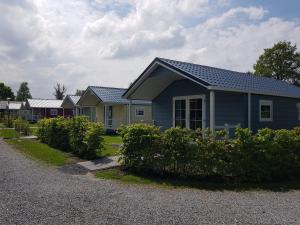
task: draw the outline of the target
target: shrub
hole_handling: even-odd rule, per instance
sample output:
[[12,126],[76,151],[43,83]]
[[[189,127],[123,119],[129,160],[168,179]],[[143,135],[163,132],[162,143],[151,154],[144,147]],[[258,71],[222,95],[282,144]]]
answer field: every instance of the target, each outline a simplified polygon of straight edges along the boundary
[[122,160],[125,166],[131,168],[138,170],[150,170],[150,169],[154,170],[160,166],[161,156],[161,151],[160,153],[161,145],[161,137],[160,133],[159,128],[152,125],[142,124],[134,124],[126,127],[118,131],[121,136],[122,136],[123,144],[120,149],[122,156]]
[[43,119],[38,122],[38,127],[37,135],[40,141],[49,145],[52,147],[60,149],[64,151],[68,151],[70,150],[69,139],[69,119],[66,119],[62,117],[55,117],[57,118],[53,118]]
[[84,144],[84,140],[85,134],[88,128],[89,124],[89,120],[84,116],[77,116],[79,117],[74,117],[70,119],[69,136],[69,142],[73,153],[79,155],[83,152],[85,151],[86,145]]
[[84,139],[84,143],[86,146],[86,147],[83,152],[78,153],[84,157],[84,158],[91,159],[96,157],[96,153],[102,151],[104,147],[103,144],[104,140],[102,136],[100,136],[104,134],[104,128],[102,124],[98,123],[89,123],[89,125],[87,131],[85,132]]
[[255,135],[248,129],[237,128],[235,134],[235,139],[230,139],[224,138],[225,132],[220,132],[213,135],[210,131],[206,131],[203,137],[197,132],[179,128],[171,128],[161,133],[158,127],[141,124],[127,126],[120,131],[123,141],[123,146],[121,150],[124,166],[137,170],[144,170],[151,171],[162,174],[172,174],[178,176],[215,177],[235,179],[241,181],[261,182],[266,180],[291,179],[300,176],[300,138],[299,127],[292,130],[281,130],[261,129]]
[[29,135],[29,122],[19,118],[15,120],[14,121],[14,127],[16,131],[25,135]]
[[71,151],[75,154],[83,158],[90,159],[96,157],[97,151],[101,151],[103,147],[103,138],[100,136],[104,134],[103,124],[97,123],[90,123],[86,117],[80,116],[82,117],[75,117],[68,119],[62,117],[43,119],[38,122],[38,127],[37,134],[40,141],[49,145],[52,147],[57,148],[63,151]]

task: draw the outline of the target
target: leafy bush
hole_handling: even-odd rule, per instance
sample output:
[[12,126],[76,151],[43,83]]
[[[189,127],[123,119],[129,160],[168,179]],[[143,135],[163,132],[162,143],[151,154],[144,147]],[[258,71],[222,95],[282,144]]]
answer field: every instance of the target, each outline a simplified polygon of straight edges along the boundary
[[248,129],[244,129],[240,128],[236,129],[235,138],[231,139],[224,138],[226,134],[222,131],[214,135],[207,130],[203,136],[196,132],[190,130],[178,128],[171,128],[161,133],[158,127],[141,124],[137,124],[122,128],[120,133],[123,140],[123,144],[121,151],[123,159],[123,163],[126,167],[137,170],[144,170],[162,174],[172,174],[177,176],[212,177],[227,178],[243,181],[261,182],[266,180],[285,179],[291,179],[300,176],[300,136],[299,127],[292,130],[281,130],[261,129],[255,135]]
[[153,169],[160,165],[159,163],[161,154],[160,152],[161,146],[161,137],[160,133],[159,128],[152,125],[144,124],[134,124],[124,127],[117,132],[121,135],[123,140],[123,144],[120,149],[122,155],[122,159],[126,166],[134,168],[138,170],[144,170]]
[[29,122],[19,118],[13,121],[15,130],[24,135],[29,135]]
[[97,151],[98,153],[102,151],[104,147],[103,143],[104,141],[103,137],[100,135],[104,135],[104,128],[102,124],[98,123],[90,123],[86,132],[85,131],[84,139],[84,143],[86,146],[84,152],[80,152],[80,155],[82,155],[86,158],[88,159],[95,158],[96,156]]
[[91,159],[96,157],[96,152],[102,150],[103,146],[103,138],[101,137],[104,133],[103,125],[98,123],[93,123],[89,122],[87,118],[83,116],[75,117],[68,119],[61,117],[43,119],[38,122],[38,126],[37,135],[40,141],[49,145],[52,147],[60,149],[63,151],[70,151],[75,154],[83,158]]

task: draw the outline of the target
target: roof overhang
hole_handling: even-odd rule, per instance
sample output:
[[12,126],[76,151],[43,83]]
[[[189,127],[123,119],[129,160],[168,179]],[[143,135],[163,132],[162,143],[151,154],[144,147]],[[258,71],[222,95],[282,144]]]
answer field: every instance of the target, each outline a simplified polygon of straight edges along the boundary
[[[95,105],[100,102],[102,102],[102,101],[94,91],[89,87],[88,86],[84,93],[80,98],[77,103],[77,105],[82,106],[88,106]],[[95,99],[88,101],[90,102],[86,102],[92,97]]]
[[[188,79],[208,89],[208,84],[182,71],[181,71],[176,68],[171,66],[156,58],[152,62],[135,81],[136,82],[132,83],[125,93],[122,96],[128,99],[153,100],[157,96],[172,83],[177,80]],[[164,70],[158,71],[160,67]]]

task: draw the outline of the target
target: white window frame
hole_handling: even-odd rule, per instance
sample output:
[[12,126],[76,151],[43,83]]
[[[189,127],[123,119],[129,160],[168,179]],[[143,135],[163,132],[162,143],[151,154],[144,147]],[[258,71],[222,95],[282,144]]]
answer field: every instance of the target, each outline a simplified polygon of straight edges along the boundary
[[298,119],[300,122],[300,103],[297,103],[296,106],[298,110]]
[[[273,101],[271,100],[259,100],[259,121],[262,122],[272,122],[273,120]],[[263,106],[269,106],[270,108],[270,117],[268,118],[262,118],[261,115],[261,107]]]
[[50,114],[49,112],[50,116],[57,116],[58,114],[58,109],[50,109]]
[[186,119],[185,117],[186,128],[190,129],[190,111],[189,100],[192,99],[202,99],[202,129],[203,131],[206,127],[206,99],[205,95],[191,95],[187,96],[177,96],[173,97],[173,127],[175,127],[175,101],[178,100],[185,100],[186,108]]
[[[143,107],[136,107],[135,110],[135,116],[139,117],[143,117],[145,114],[145,108]],[[143,111],[143,115],[139,115],[137,112],[139,111]]]

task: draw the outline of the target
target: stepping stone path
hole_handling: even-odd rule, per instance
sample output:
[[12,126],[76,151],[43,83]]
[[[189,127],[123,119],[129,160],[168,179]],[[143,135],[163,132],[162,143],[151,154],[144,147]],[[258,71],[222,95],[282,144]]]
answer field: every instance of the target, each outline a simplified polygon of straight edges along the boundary
[[106,157],[94,160],[89,161],[79,162],[77,164],[85,168],[90,171],[93,171],[107,169],[116,167],[120,166],[120,163],[118,162],[119,156],[113,156],[111,157]]

